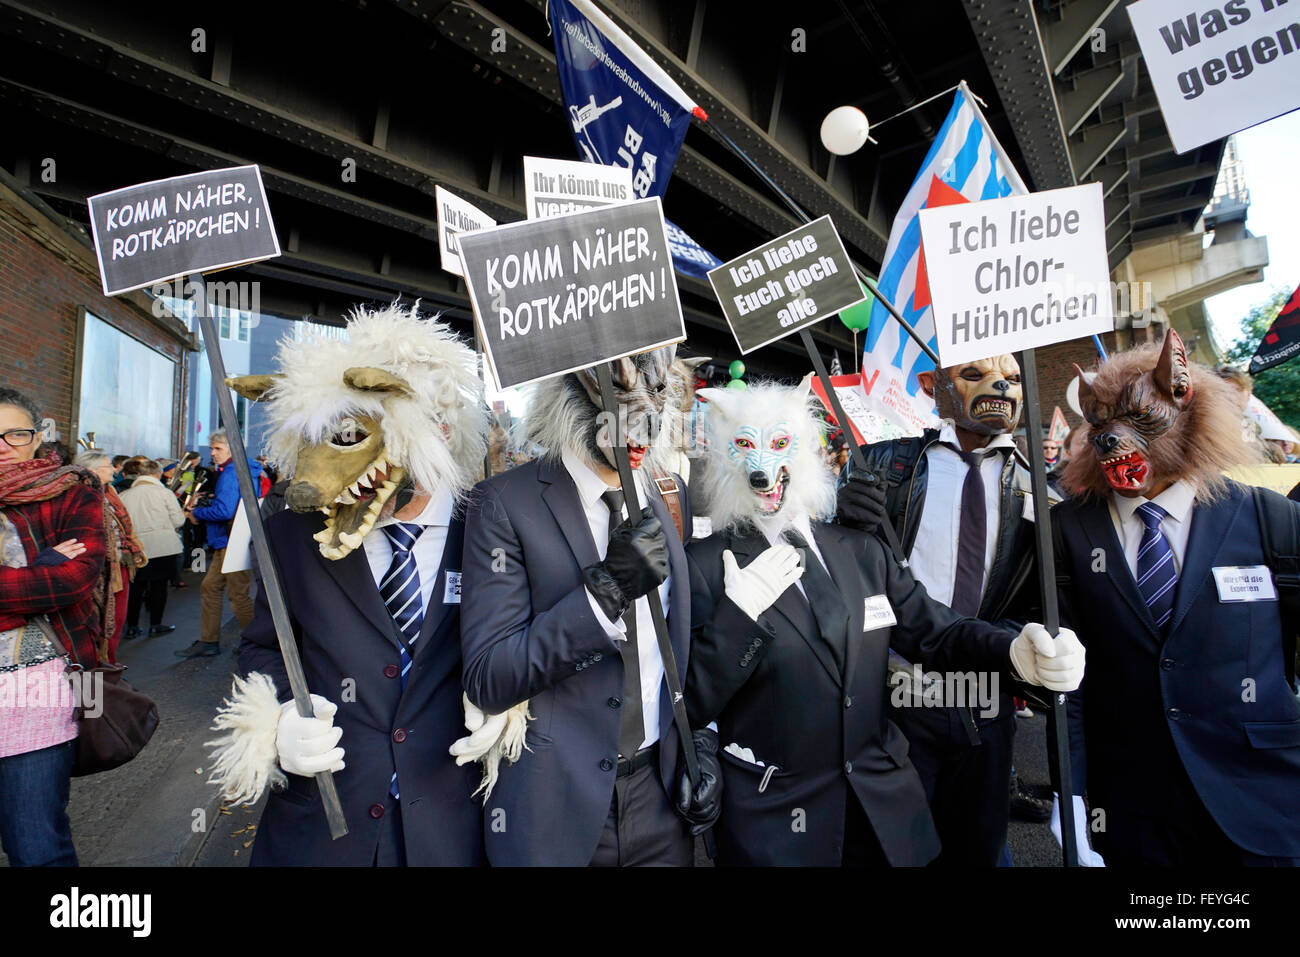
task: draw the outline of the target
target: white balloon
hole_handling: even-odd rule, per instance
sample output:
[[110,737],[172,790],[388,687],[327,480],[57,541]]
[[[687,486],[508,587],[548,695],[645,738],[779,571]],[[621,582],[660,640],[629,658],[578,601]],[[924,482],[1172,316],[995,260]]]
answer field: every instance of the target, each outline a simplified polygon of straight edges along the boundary
[[1083,413],[1079,401],[1079,389],[1080,381],[1077,375],[1070,380],[1066,390],[1066,397],[1067,403],[1074,413],[1082,417]]
[[821,124],[820,137],[823,144],[828,151],[836,155],[847,155],[859,150],[867,140],[869,131],[869,123],[864,113],[856,107],[848,106],[841,106],[829,112]]

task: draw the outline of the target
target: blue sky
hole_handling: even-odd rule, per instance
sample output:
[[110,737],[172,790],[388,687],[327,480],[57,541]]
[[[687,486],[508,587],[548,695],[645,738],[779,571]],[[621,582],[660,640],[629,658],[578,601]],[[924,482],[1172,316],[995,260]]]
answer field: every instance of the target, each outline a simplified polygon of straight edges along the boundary
[[1268,299],[1276,286],[1285,286],[1290,291],[1300,284],[1300,178],[1296,175],[1300,164],[1300,111],[1293,112],[1236,134],[1237,145],[1251,199],[1246,226],[1253,235],[1267,237],[1270,265],[1264,269],[1264,282],[1245,285],[1205,300],[1219,344],[1225,348],[1240,335],[1240,322],[1252,306]]

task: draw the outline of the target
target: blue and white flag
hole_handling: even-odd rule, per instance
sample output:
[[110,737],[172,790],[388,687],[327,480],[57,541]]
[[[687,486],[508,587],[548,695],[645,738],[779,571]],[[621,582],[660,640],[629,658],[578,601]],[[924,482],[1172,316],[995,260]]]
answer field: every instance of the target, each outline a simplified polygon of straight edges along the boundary
[[[705,121],[708,117],[678,84],[590,0],[548,0],[548,15],[555,44],[557,67],[571,132],[584,161],[631,168],[635,199],[663,195],[693,115]],[[675,268],[687,275],[700,278],[721,263],[676,226],[667,224]]]
[[[937,342],[921,245],[919,209],[1024,194],[1029,192],[992,132],[964,81],[955,95],[954,102],[894,220],[877,286],[933,348]],[[911,435],[935,424],[934,402],[920,389],[917,373],[935,368],[932,362],[882,304],[874,300],[866,335],[861,377],[869,406]]]

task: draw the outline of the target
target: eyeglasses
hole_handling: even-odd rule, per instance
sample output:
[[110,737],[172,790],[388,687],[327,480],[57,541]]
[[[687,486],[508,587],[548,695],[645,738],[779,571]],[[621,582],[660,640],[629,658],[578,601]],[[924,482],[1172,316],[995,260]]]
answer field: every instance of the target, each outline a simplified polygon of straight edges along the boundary
[[11,429],[0,434],[0,438],[11,447],[25,447],[31,444],[39,432],[34,429]]

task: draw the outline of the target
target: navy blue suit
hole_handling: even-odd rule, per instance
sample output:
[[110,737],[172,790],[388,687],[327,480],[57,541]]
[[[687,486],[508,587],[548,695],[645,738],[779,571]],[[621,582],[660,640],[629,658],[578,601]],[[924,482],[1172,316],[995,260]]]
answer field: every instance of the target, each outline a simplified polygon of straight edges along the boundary
[[[290,774],[288,789],[271,795],[259,828],[253,854],[254,865],[368,866],[375,862],[393,771],[399,774],[401,827],[407,865],[483,865],[481,803],[471,796],[481,778],[478,764],[458,767],[447,749],[464,734],[459,633],[460,605],[444,603],[446,571],[458,569],[465,525],[453,517],[438,573],[404,690],[399,679],[400,653],[393,622],[376,585],[362,547],[335,561],[324,558],[311,536],[323,528],[323,516],[283,510],[265,522],[310,690],[339,705],[333,722],[341,729],[346,768],[333,775],[350,832],[343,839],[331,840],[314,779]],[[259,574],[255,618],[244,631],[240,651],[240,670],[272,676],[282,702],[290,697],[287,675]]]
[[1105,502],[1070,500],[1052,509],[1063,618],[1087,647],[1086,673],[1080,690],[1070,697],[1073,780],[1077,794],[1087,792],[1092,808],[1105,811],[1105,830],[1092,837],[1108,864],[1186,864],[1228,862],[1247,854],[1275,858],[1300,858],[1300,704],[1286,683],[1283,664],[1283,619],[1278,601],[1220,603],[1211,568],[1264,564],[1259,524],[1249,489],[1233,483],[1225,499],[1195,505],[1171,618],[1163,635],[1157,630],[1128,567]]
[[[486,480],[473,489],[466,518],[461,629],[466,693],[486,713],[499,713],[526,699],[530,701],[527,747],[517,765],[504,765],[484,814],[485,846],[492,865],[585,866],[591,862],[609,814],[614,787],[625,673],[617,644],[597,621],[583,584],[582,569],[600,560],[574,482],[561,462],[542,458]],[[644,500],[659,518],[667,535],[672,583],[669,608],[664,609],[680,675],[686,674],[690,621],[690,586],[684,550],[663,500],[653,490]],[[661,687],[659,777],[669,795],[675,783],[680,745],[673,725],[671,695]]]

